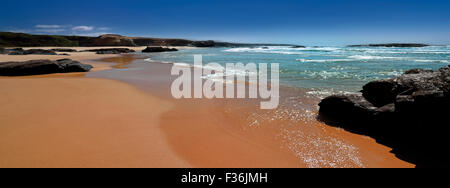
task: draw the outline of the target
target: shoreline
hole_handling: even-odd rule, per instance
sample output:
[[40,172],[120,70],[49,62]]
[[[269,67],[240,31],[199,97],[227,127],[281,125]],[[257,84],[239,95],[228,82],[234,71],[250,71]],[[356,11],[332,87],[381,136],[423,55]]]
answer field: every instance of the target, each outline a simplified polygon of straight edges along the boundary
[[[346,132],[341,129],[333,128],[311,120],[303,110],[291,111],[285,108],[269,113],[256,110],[253,102],[247,99],[245,103],[237,101],[207,100],[195,101],[170,99],[165,88],[170,80],[164,77],[165,71],[170,65],[148,64],[153,69],[145,69],[138,73],[151,75],[152,80],[127,80],[135,72],[123,73],[112,78],[108,77],[118,69],[133,66],[134,58],[122,55],[109,57],[96,55],[101,59],[79,60],[84,63],[95,64],[93,72],[74,76],[68,74],[36,76],[26,77],[32,79],[0,78],[0,83],[9,84],[8,91],[0,91],[20,94],[21,98],[30,98],[29,89],[45,96],[49,94],[38,86],[53,83],[50,87],[54,87],[69,84],[71,89],[53,88],[56,99],[64,100],[59,96],[63,93],[81,92],[75,97],[87,99],[86,95],[90,96],[89,102],[100,100],[105,96],[118,99],[100,103],[91,103],[91,107],[102,107],[105,113],[113,112],[119,114],[113,118],[117,121],[102,119],[107,123],[116,122],[131,125],[137,121],[141,123],[150,120],[144,112],[154,110],[158,111],[150,118],[152,122],[147,122],[152,128],[144,127],[158,136],[157,139],[153,139],[134,128],[116,126],[113,130],[103,129],[106,124],[91,122],[98,132],[107,131],[103,136],[110,137],[119,130],[128,132],[133,144],[105,139],[100,143],[107,147],[111,143],[117,144],[104,153],[104,159],[110,159],[106,154],[113,151],[122,154],[112,159],[127,158],[120,167],[223,167],[271,167],[275,168],[288,167],[414,167],[396,158],[389,152],[390,148],[380,145],[370,138]],[[140,158],[148,155],[158,149],[164,151],[164,158],[171,158],[174,162],[153,162],[163,159],[158,157],[150,159]],[[84,132],[72,124],[71,129],[80,131],[78,137],[93,136],[89,131],[95,128],[83,126]],[[269,117],[282,117],[272,121],[263,121],[257,126],[248,126],[260,116]],[[75,167],[113,167],[105,163],[92,164],[72,163]],[[70,151],[70,146],[60,151],[61,156],[72,152],[82,160],[84,153],[79,150]],[[40,113],[41,105],[30,104],[25,109]],[[34,147],[27,150],[33,153],[25,156],[41,155],[41,160],[46,157]],[[300,96],[295,100],[306,106],[314,102]],[[66,141],[76,145],[68,145],[79,149],[75,142],[76,138],[72,134]],[[40,126],[48,125],[47,130],[55,130],[58,125],[43,123]],[[42,127],[30,126],[40,134],[45,135]],[[78,105],[73,111],[93,111]],[[304,122],[288,118],[299,114]],[[126,153],[120,147],[133,148],[130,154]],[[123,105],[134,108],[120,109],[112,105]],[[59,130],[59,136],[69,134],[67,130]],[[83,117],[88,121],[99,118],[91,114],[90,118]],[[26,120],[16,120],[18,125],[26,124]],[[31,86],[26,88],[11,85],[27,84]],[[70,166],[62,162],[52,167]],[[7,151],[14,149],[1,146],[0,150]],[[110,63],[100,63],[105,57],[109,59]],[[152,151],[145,150],[149,145],[153,147]],[[133,99],[131,104],[128,100],[131,95]],[[22,150],[28,145],[22,143]],[[13,138],[7,143],[14,144]],[[16,140],[16,144],[20,145],[21,140]],[[51,111],[62,110],[55,107]],[[111,66],[111,61],[118,64]],[[45,148],[48,153],[52,148]],[[24,128],[20,131],[30,132]],[[18,100],[16,104],[24,104]],[[115,93],[120,90],[123,94]],[[52,137],[56,140],[63,138]],[[142,166],[136,164],[141,161]],[[52,85],[57,82],[61,85]],[[97,159],[102,158],[100,153]],[[127,115],[121,114],[128,111]],[[85,85],[89,81],[93,83]],[[8,118],[5,114],[2,118]],[[5,134],[9,131],[1,131]]]
[[[368,137],[353,134],[337,128],[331,128],[324,124],[317,122],[313,116],[312,111],[317,111],[316,106],[319,100],[307,99],[305,90],[284,88],[281,93],[286,100],[296,96],[295,101],[285,101],[284,103],[296,102],[299,106],[293,111],[287,107],[275,111],[269,114],[257,108],[257,101],[249,100],[227,100],[223,99],[205,100],[174,100],[170,94],[170,81],[175,79],[169,75],[171,65],[164,63],[147,63],[142,60],[138,60],[130,66],[137,70],[131,70],[127,72],[112,70],[90,74],[89,77],[103,77],[127,82],[157,97],[173,102],[175,106],[171,111],[164,114],[161,127],[165,130],[174,150],[181,156],[197,167],[272,167],[276,168],[283,167],[333,167],[333,163],[327,166],[327,162],[335,160],[340,162],[334,166],[346,167],[412,167],[414,166],[398,159],[390,152],[390,148],[381,145]],[[255,121],[258,116],[279,118],[275,121],[262,122],[257,126],[253,126],[251,120]],[[324,161],[318,163],[312,162],[307,158],[314,153]],[[350,160],[354,156],[360,159],[361,155],[363,165],[358,165]],[[306,133],[297,138],[285,138],[302,131]],[[329,149],[321,148],[315,140],[325,140],[323,144]],[[335,154],[325,153],[322,157],[320,152],[328,152],[325,150],[336,150]],[[338,139],[343,136],[350,141]],[[300,152],[306,153],[304,155],[296,156]],[[306,142],[296,146],[296,142]],[[310,131],[313,136],[307,136]],[[271,151],[269,154],[261,151]],[[338,156],[334,160],[332,155]],[[349,150],[345,148],[358,148]],[[309,109],[308,113],[303,109]],[[113,78],[108,75],[115,75]],[[254,119],[247,119],[252,116]]]

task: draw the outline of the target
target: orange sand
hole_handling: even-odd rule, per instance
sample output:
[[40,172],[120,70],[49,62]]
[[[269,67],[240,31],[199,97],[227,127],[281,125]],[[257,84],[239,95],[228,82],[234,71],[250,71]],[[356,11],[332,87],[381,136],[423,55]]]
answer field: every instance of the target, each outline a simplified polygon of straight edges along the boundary
[[171,108],[172,104],[156,99],[126,84],[115,81],[97,79],[75,78],[55,78],[21,79],[0,79],[0,123],[0,167],[187,167],[191,166],[175,155],[167,143],[163,132],[159,128],[159,115]]

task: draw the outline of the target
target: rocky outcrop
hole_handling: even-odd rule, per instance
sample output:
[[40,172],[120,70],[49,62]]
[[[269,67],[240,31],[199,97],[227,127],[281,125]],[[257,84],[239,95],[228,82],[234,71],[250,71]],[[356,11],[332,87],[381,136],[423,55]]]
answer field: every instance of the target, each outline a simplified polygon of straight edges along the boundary
[[7,54],[7,53],[6,49],[5,49],[1,47],[0,48],[0,54]]
[[169,52],[178,51],[177,49],[173,48],[156,47],[155,47],[148,47],[145,49],[141,51],[144,53],[150,53],[165,52]]
[[9,49],[7,50],[9,55],[57,55],[57,53],[51,50],[37,49],[33,49],[25,50],[21,48],[17,48],[15,49]]
[[348,47],[400,47],[398,48],[407,47],[426,47],[430,45],[424,44],[407,43],[390,43],[388,44],[376,44],[360,45],[351,45]]
[[448,107],[450,104],[450,66],[435,71],[416,69],[408,71],[404,74],[395,78],[371,82],[364,86],[362,94],[337,95],[328,97],[321,101],[319,119],[331,125],[337,126],[353,132],[370,136],[374,138],[379,142],[394,148],[393,152],[399,157],[410,162],[417,164],[418,167],[449,167],[450,161],[450,139],[448,139],[448,133],[450,129],[448,121]]
[[86,72],[90,71],[93,67],[87,64],[83,64],[79,62],[68,59],[62,59],[57,61],[43,60],[34,60],[22,62],[8,62],[0,63],[0,76],[19,76],[36,75],[56,73],[82,72]]
[[126,48],[106,48],[104,49],[97,49],[85,50],[88,52],[96,52],[96,54],[117,54],[128,53],[132,53],[136,51],[134,50],[133,50]]

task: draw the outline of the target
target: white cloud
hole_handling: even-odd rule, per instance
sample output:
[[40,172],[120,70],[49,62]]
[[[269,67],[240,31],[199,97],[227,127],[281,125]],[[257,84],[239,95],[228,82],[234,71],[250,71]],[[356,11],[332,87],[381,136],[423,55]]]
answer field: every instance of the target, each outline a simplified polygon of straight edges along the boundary
[[75,26],[77,27],[73,27],[72,30],[77,31],[90,31],[94,30],[94,27],[92,26]]
[[35,27],[39,29],[58,29],[64,27],[60,25],[36,25]]

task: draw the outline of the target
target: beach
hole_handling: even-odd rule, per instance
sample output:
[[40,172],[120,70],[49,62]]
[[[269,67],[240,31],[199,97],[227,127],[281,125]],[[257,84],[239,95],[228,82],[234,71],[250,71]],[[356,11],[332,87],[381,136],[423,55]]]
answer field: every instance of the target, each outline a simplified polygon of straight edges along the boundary
[[[282,104],[279,109],[271,111],[260,111],[254,100],[175,100],[170,95],[170,64],[156,63],[145,63],[139,55],[99,55],[89,52],[70,53],[70,56],[12,56],[0,55],[0,62],[68,58],[95,66],[89,73],[75,73],[17,77],[0,77],[0,115],[0,167],[175,167],[179,168],[192,167],[229,167],[252,168],[344,167],[415,167],[413,165],[396,158],[389,148],[378,143],[373,139],[328,126],[315,120],[318,99],[305,97],[308,91],[285,88],[281,90],[283,99],[290,100]],[[288,104],[294,101],[301,106],[294,108]],[[81,50],[86,48],[75,48]]]

